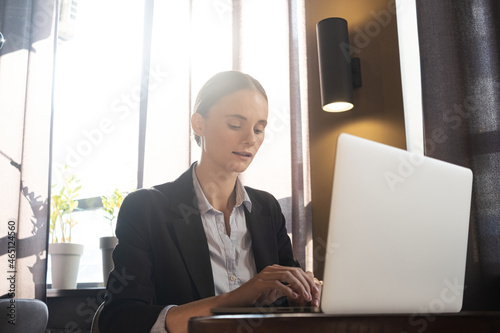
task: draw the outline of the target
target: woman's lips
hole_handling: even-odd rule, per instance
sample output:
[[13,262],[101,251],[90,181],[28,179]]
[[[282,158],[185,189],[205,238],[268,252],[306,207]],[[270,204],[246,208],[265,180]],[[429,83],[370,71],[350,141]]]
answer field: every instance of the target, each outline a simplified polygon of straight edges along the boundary
[[252,154],[248,152],[241,152],[233,151],[233,154],[247,158],[251,158],[252,156]]

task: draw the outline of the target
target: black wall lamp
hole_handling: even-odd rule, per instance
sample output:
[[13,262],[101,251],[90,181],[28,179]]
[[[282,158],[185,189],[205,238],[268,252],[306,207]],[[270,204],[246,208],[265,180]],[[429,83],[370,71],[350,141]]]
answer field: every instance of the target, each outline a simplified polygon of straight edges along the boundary
[[350,58],[350,53],[347,21],[342,18],[333,17],[321,20],[317,25],[317,33],[318,51],[320,75],[321,95],[322,107],[324,111],[333,112],[338,112],[347,111],[353,108],[353,89],[361,86],[360,58]]

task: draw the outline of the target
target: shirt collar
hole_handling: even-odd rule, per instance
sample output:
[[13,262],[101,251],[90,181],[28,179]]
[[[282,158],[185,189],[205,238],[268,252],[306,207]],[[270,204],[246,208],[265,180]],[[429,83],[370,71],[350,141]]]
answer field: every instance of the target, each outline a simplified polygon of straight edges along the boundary
[[[215,210],[209,202],[206,197],[203,191],[198,179],[196,175],[196,167],[194,167],[192,173],[193,184],[198,202],[198,207],[202,215],[211,210]],[[239,178],[237,177],[235,186],[236,198],[236,202],[235,207],[239,207],[243,204],[249,212],[251,212],[252,204],[247,192],[244,187]]]

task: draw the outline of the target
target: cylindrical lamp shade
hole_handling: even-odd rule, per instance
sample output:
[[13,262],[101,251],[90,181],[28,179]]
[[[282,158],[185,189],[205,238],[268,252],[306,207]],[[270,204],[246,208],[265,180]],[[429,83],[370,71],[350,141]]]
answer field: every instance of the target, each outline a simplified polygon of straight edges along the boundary
[[321,97],[323,110],[331,112],[340,112],[350,110],[353,106],[353,87],[347,20],[335,17],[321,20],[317,25],[317,37],[320,75]]

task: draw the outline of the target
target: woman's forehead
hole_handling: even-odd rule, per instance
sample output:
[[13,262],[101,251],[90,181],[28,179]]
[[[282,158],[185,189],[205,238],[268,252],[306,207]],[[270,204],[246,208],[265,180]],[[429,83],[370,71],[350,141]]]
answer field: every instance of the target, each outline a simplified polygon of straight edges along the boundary
[[224,117],[229,117],[238,118],[242,120],[246,120],[260,118],[259,120],[267,120],[268,112],[268,106],[267,101],[263,95],[259,92],[254,90],[239,90],[223,97],[210,108],[209,114],[212,112]]

